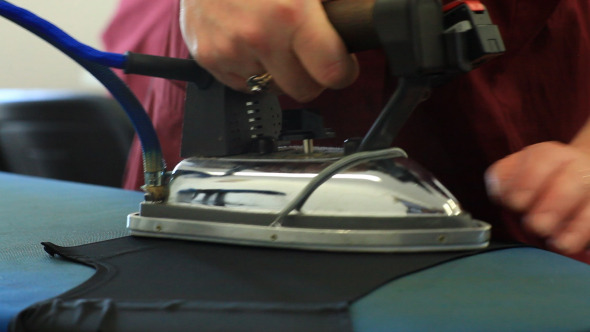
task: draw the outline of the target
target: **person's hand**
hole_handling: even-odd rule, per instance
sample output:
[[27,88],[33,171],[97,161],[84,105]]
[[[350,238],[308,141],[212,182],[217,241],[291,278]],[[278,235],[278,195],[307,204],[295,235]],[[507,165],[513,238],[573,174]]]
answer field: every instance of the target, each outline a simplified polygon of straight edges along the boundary
[[211,73],[221,82],[237,90],[248,91],[246,80],[251,76],[269,73],[280,90],[301,102],[309,101],[315,98],[326,88],[343,88],[351,84],[357,77],[359,69],[355,58],[348,54],[342,41],[327,19],[320,0],[182,0],[180,18],[182,33],[190,52],[197,62]]
[[562,253],[571,255],[583,252],[590,242],[590,154],[574,146],[555,142],[545,142],[530,146],[494,163],[485,174],[489,194],[499,202],[513,210],[524,214],[523,221],[525,228],[536,235],[547,239],[549,246]]

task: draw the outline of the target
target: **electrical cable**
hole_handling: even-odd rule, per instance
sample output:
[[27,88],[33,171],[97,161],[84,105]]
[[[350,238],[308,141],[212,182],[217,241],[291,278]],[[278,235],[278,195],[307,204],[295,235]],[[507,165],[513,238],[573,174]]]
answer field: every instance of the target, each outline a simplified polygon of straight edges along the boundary
[[278,227],[282,226],[284,219],[288,216],[291,211],[295,210],[299,211],[303,206],[307,200],[317,188],[330,179],[334,175],[338,173],[361,163],[378,160],[395,158],[396,157],[407,157],[407,154],[402,150],[398,148],[390,148],[373,151],[362,151],[344,157],[335,162],[321,171],[294,197],[277,215],[273,221],[268,225],[271,227]]

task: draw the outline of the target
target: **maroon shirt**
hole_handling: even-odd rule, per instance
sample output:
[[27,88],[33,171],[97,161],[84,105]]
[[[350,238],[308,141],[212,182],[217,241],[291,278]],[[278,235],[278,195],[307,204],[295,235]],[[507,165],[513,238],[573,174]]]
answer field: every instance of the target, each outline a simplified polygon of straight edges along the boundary
[[[524,233],[518,217],[491,203],[486,194],[483,179],[484,170],[495,161],[528,145],[549,140],[569,142],[586,121],[590,107],[590,5],[587,1],[571,0],[483,0],[494,22],[499,25],[507,48],[505,55],[434,90],[430,99],[419,106],[394,143],[407,151],[410,157],[423,165],[438,177],[457,197],[465,209],[475,217],[492,223],[495,239],[514,239],[541,246],[543,241]],[[322,111],[326,126],[336,130],[339,139],[364,135],[390,95],[396,81],[387,74],[385,58],[380,51],[369,51],[358,54],[362,72],[357,82],[345,90],[327,91],[317,100],[306,105]],[[178,2],[174,0],[149,1],[149,6],[142,0],[123,0],[118,12],[103,38],[108,49],[117,52],[131,51],[185,58],[188,52],[182,40],[178,24]],[[129,76],[127,80],[147,108],[159,134],[168,165],[172,167],[181,159],[179,155],[185,83]],[[129,159],[125,188],[138,189],[143,182],[140,147],[135,143]],[[285,108],[301,106],[285,98],[282,102]],[[590,256],[577,258],[590,262]]]

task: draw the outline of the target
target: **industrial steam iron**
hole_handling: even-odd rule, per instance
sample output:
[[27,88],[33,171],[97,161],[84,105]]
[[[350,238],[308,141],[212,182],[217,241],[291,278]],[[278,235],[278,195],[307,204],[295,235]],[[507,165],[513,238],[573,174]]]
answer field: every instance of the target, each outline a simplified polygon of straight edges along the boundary
[[[343,1],[325,3],[327,14],[351,51],[380,47],[385,48],[392,74],[398,78],[398,89],[363,140],[349,140],[340,148],[313,147],[313,139],[329,136],[317,115],[304,111],[283,113],[275,96],[267,93],[247,94],[236,92],[211,79],[202,79],[188,85],[181,154],[186,158],[177,165],[165,183],[165,194],[155,197],[148,193],[138,212],[128,216],[127,228],[132,235],[262,246],[333,251],[398,252],[477,249],[487,246],[490,236],[490,224],[472,219],[448,190],[425,170],[411,161],[401,149],[390,147],[393,139],[415,106],[425,98],[432,87],[459,73],[468,71],[505,50],[497,27],[493,25],[483,5],[477,1],[456,1],[443,7],[438,0],[401,0]],[[304,142],[299,146],[292,146],[291,141]]]
[[[431,88],[471,69],[504,52],[504,46],[499,32],[481,2],[472,0],[454,1],[444,6],[437,0],[338,0],[323,3],[328,17],[351,52],[375,48],[384,48],[392,75],[398,78],[398,87],[367,134],[360,140],[348,140],[339,148],[313,147],[313,140],[331,136],[317,115],[303,110],[283,113],[275,95],[267,93],[247,94],[234,91],[222,85],[194,61],[131,53],[123,54],[101,52],[78,42],[49,22],[6,1],[0,1],[0,15],[27,29],[51,44],[73,59],[102,83],[128,114],[142,144],[146,197],[138,212],[128,215],[127,228],[132,235],[299,249],[368,252],[395,252],[478,249],[488,245],[491,225],[471,217],[447,189],[425,170],[411,161],[402,150],[390,147],[395,136],[417,104],[426,98]],[[184,159],[168,174],[154,127],[142,106],[130,90],[109,68],[118,68],[130,73],[188,81],[181,153]],[[291,141],[303,141],[300,147],[292,146]]]

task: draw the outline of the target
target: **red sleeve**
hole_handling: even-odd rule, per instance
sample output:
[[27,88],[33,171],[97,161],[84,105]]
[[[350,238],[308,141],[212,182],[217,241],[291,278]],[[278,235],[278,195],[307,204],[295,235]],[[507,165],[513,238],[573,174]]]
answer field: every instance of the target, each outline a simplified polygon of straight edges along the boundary
[[418,161],[433,172],[457,197],[465,209],[478,218],[493,223],[494,238],[514,239],[540,246],[544,245],[542,239],[534,238],[522,229],[519,216],[492,204],[486,194],[483,178],[484,171],[494,162],[529,145],[545,141],[569,142],[586,122],[590,108],[590,67],[588,63],[590,56],[590,2],[575,0],[503,0],[485,1],[491,16],[499,24],[508,50],[503,56],[434,90],[431,97],[416,110],[396,143],[407,151],[410,157]]
[[[130,51],[155,55],[164,55],[169,36],[170,27],[173,21],[178,19],[174,9],[177,4],[178,0],[121,0],[114,15],[103,33],[102,38],[105,49],[110,52],[123,53]],[[120,75],[143,102],[150,79],[136,75],[124,75],[119,71]]]
[[[181,36],[178,19],[179,7],[179,0],[122,0],[115,14],[103,35],[103,40],[107,50],[122,53],[126,51],[181,58],[187,58],[189,54]],[[180,161],[180,138],[183,112],[185,83],[157,78],[153,78],[136,75],[126,75],[120,74],[138,97],[146,109],[153,122],[161,142],[163,153],[168,165],[173,166]],[[134,190],[138,190],[143,183],[143,176],[141,148],[136,138],[132,146],[125,175],[124,188]]]

